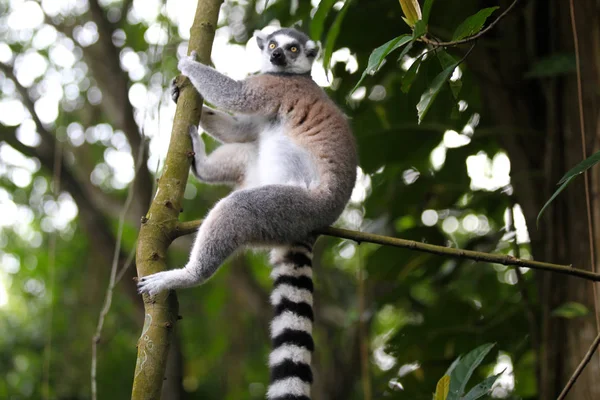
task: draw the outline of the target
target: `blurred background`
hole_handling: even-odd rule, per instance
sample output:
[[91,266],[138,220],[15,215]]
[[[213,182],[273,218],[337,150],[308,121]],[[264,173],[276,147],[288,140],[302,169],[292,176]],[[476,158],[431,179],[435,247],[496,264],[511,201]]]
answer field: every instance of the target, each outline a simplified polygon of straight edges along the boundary
[[[147,211],[166,154],[175,107],[169,97],[169,82],[176,74],[177,59],[185,54],[197,2],[190,0],[0,0],[0,399],[89,399],[92,344],[119,234],[119,220],[129,189],[134,197],[126,213],[118,261],[118,281],[98,346],[98,398],[129,398],[136,358],[136,344],[143,322],[143,305],[135,290],[133,253],[141,216]],[[360,171],[353,197],[338,226],[440,245],[556,262],[590,270],[585,197],[581,177],[560,196],[536,226],[535,217],[565,171],[582,159],[569,2],[554,0],[522,1],[496,28],[481,39],[464,63],[453,72],[452,83],[463,85],[458,101],[449,89],[442,90],[424,121],[417,125],[416,103],[441,68],[436,62],[423,63],[408,94],[401,92],[402,76],[425,48],[421,42],[397,62],[393,54],[374,77],[369,75],[351,95],[373,49],[409,30],[397,0],[354,0],[339,17],[345,1],[228,0],[222,5],[212,58],[215,68],[238,80],[259,70],[260,60],[252,32],[296,24],[335,51],[328,67],[319,58],[312,76],[349,115],[359,145]],[[409,251],[322,237],[315,248],[315,399],[431,399],[437,381],[456,357],[484,343],[498,343],[476,373],[477,381],[503,371],[490,396],[503,399],[555,399],[597,333],[591,283],[572,278]],[[265,255],[250,253],[232,258],[207,285],[178,292],[181,313],[169,359],[163,399],[262,399],[268,382],[269,269]],[[599,13],[596,1],[582,0],[576,6],[584,85],[583,101],[589,151],[598,148]],[[434,3],[428,30],[446,40],[461,21],[486,6],[508,7],[509,1],[459,0]],[[189,180],[181,220],[199,219],[228,189]],[[592,360],[569,399],[600,399],[598,358]],[[183,237],[172,245],[168,265],[180,268],[186,261],[192,237]],[[470,47],[458,46],[447,51],[459,60]],[[592,197],[594,222],[600,214],[599,196]],[[597,194],[599,180],[593,170],[592,193]],[[217,144],[207,138],[209,150]]]

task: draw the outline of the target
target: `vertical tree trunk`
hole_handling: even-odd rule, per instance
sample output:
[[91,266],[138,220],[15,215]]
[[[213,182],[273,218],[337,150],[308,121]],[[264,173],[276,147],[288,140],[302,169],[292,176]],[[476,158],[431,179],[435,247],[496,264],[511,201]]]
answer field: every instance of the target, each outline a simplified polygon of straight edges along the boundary
[[[591,312],[587,317],[564,321],[560,321],[555,318],[545,318],[545,324],[557,331],[565,338],[562,342],[554,342],[556,350],[555,354],[549,353],[556,358],[546,363],[542,359],[542,372],[547,369],[546,365],[551,368],[545,375],[546,381],[541,383],[550,386],[552,381],[566,382],[581,360],[598,333],[594,303],[599,299],[594,299],[593,283],[572,279],[564,280],[554,276],[549,279],[549,288],[557,287],[558,296],[547,290],[542,298],[554,298],[557,302],[545,302],[546,316],[550,311],[548,306],[568,301],[575,301],[586,305]],[[591,155],[598,142],[599,92],[600,57],[599,34],[600,21],[599,16],[600,9],[597,0],[576,0],[575,5],[575,17],[581,64],[581,77],[583,85],[583,108],[587,149],[586,157]],[[590,240],[588,232],[588,215],[586,210],[584,176],[578,178],[578,184],[567,192],[559,210],[561,219],[555,230],[555,237],[550,245],[557,244],[557,240],[564,239],[566,255],[576,267],[596,270],[598,265],[590,265]],[[582,160],[580,113],[576,74],[564,80],[561,94],[555,99],[561,110],[562,119],[558,126],[562,128],[560,136],[563,141],[565,152],[564,156],[565,168],[560,174]],[[591,400],[600,398],[600,385],[597,380],[600,375],[600,352],[592,359],[572,390],[568,398],[574,400]],[[559,50],[574,53],[573,35],[568,1],[557,2],[557,26],[561,36],[557,39]],[[600,216],[600,206],[598,197],[591,192],[591,205],[592,221]],[[596,179],[589,181],[591,187],[597,186],[598,173],[594,172]],[[597,255],[600,249],[592,237],[592,244]],[[556,397],[556,391],[547,393]]]
[[[500,138],[510,157],[512,165],[512,183],[519,202],[523,208],[531,238],[534,257],[572,265],[576,268],[591,270],[584,183],[582,176],[559,196],[536,228],[537,213],[556,188],[556,183],[567,170],[582,160],[581,140],[576,75],[572,74],[547,79],[529,80],[523,77],[539,59],[558,53],[574,53],[572,28],[568,1],[544,1],[527,2],[524,7],[503,21],[497,31],[498,47],[490,50],[479,47],[469,60],[469,66],[487,79],[481,81],[485,107],[494,124],[506,127]],[[536,273],[539,288],[541,349],[538,364],[539,399],[555,399],[585,354],[597,333],[592,283],[549,273]],[[598,4],[596,0],[576,0],[576,20],[581,57],[584,93],[583,97],[588,155],[597,150],[600,131],[599,121],[600,29]],[[600,398],[600,358],[596,354],[567,398],[574,400],[592,400]],[[569,301],[583,303],[591,312],[587,317],[563,319],[551,315],[552,310]],[[597,231],[600,226],[599,172],[596,166],[591,179],[593,217]],[[600,234],[596,234],[595,249],[598,254]]]
[[[191,144],[188,135],[189,126],[198,124],[201,115],[202,99],[191,85],[185,85],[179,98],[171,138],[163,172],[158,184],[158,189],[149,211],[143,219],[138,240],[136,263],[139,277],[166,270],[166,252],[173,239],[178,226],[178,219],[190,165]],[[138,344],[138,353],[133,384],[132,399],[156,399],[160,397],[171,338],[178,314],[178,304],[174,291],[160,293],[152,297],[144,295],[145,317],[144,326]],[[222,0],[199,0],[190,37],[189,50],[197,51],[200,61],[206,64],[210,63],[210,56],[220,8]]]

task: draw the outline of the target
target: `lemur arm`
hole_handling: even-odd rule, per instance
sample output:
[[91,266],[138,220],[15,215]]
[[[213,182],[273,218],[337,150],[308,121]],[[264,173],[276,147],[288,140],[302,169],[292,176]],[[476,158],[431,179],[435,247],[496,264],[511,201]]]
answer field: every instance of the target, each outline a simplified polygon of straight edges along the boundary
[[193,85],[204,98],[208,102],[220,108],[233,112],[237,112],[245,114],[261,114],[267,116],[273,114],[277,111],[278,103],[272,100],[268,101],[268,96],[264,96],[254,88],[250,88],[244,81],[237,81],[222,74],[210,67],[195,61],[195,54],[193,51],[191,56],[183,57],[179,62],[178,67],[183,74],[189,78]]
[[241,143],[250,142],[256,140],[260,129],[260,123],[254,118],[241,115],[237,116],[233,116],[221,111],[204,106],[200,123],[200,127],[211,136],[222,143]]

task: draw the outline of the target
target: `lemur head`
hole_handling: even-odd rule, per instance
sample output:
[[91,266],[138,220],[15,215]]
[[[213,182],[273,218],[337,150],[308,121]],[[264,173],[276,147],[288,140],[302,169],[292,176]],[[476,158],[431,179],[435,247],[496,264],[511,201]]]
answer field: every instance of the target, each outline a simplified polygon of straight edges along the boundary
[[310,73],[313,62],[317,55],[319,50],[317,44],[313,41],[305,34],[292,28],[284,28],[267,35],[259,31],[256,32],[257,42],[259,47],[262,51],[262,72],[278,72],[294,74],[303,74]]

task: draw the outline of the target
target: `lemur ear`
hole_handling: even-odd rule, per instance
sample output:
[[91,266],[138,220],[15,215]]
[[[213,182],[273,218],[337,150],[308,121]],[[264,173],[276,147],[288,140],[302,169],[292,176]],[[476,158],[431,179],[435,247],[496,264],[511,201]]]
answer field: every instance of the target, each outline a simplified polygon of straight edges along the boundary
[[267,35],[262,32],[258,30],[257,29],[254,33],[254,35],[256,38],[258,47],[262,50],[264,49],[265,43],[267,39]]
[[319,48],[318,44],[314,41],[312,40],[308,40],[310,41],[307,41],[305,46],[306,52],[307,57],[311,58],[315,58],[317,56],[319,52]]

